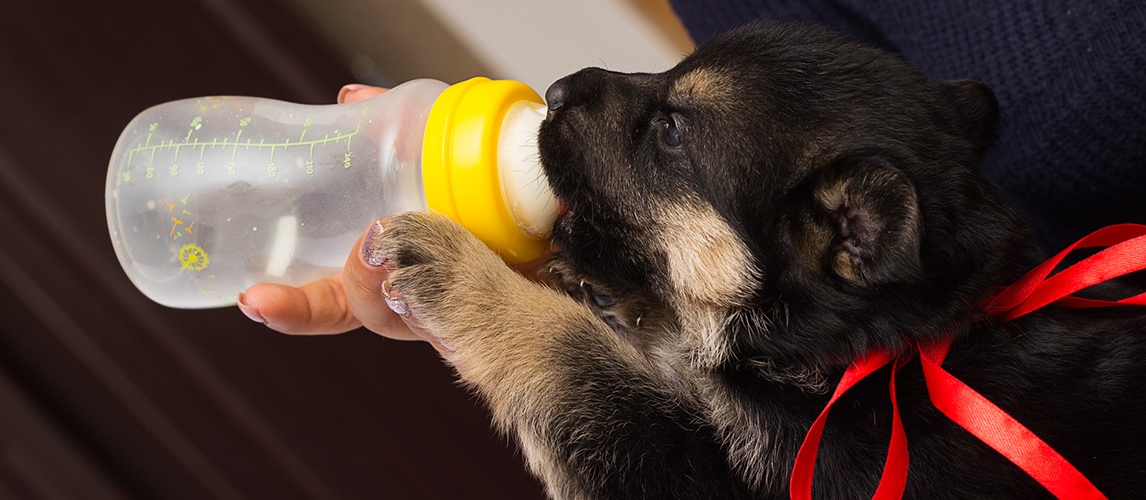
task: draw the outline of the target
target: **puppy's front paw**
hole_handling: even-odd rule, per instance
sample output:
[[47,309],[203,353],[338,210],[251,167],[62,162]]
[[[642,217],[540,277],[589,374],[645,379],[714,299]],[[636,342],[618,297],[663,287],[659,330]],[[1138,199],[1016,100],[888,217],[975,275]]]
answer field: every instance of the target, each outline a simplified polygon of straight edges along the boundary
[[515,276],[497,255],[457,223],[442,215],[412,212],[386,220],[382,232],[374,237],[367,258],[386,266],[390,273],[381,291],[387,304],[411,324],[436,338],[448,350],[455,350],[464,341],[460,334],[487,320],[483,317],[490,314],[490,304]]

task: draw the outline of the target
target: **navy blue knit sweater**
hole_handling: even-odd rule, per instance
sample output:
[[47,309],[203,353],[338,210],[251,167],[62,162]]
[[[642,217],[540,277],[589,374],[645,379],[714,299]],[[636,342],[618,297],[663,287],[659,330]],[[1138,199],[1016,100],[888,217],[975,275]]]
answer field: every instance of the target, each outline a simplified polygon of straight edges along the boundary
[[819,24],[841,31],[857,41],[894,51],[931,76],[946,79],[972,79],[989,84],[997,95],[1001,114],[998,139],[985,158],[985,167],[1033,225],[1046,249],[1058,250],[1099,227],[1122,222],[1146,223],[1146,0],[670,0],[695,42],[754,19],[775,19]]

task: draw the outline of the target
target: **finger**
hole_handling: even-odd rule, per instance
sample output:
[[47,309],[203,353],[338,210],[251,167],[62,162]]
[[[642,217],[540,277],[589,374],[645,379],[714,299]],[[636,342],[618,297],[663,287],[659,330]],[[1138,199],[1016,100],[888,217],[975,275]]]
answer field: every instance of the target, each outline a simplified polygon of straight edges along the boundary
[[350,310],[343,289],[341,276],[332,276],[300,287],[272,284],[256,284],[238,297],[239,309],[252,320],[258,321],[275,330],[283,333],[308,335],[341,333],[358,328],[361,324]]
[[409,327],[403,319],[388,306],[383,296],[383,284],[390,275],[387,267],[378,253],[376,243],[382,236],[384,229],[382,221],[375,221],[364,233],[357,242],[346,263],[343,273],[343,286],[350,309],[354,311],[357,318],[367,329],[384,336],[400,340],[421,340],[422,338]]
[[345,86],[340,89],[337,99],[337,104],[342,104],[354,102],[378,95],[387,91],[387,89],[358,84],[351,84]]

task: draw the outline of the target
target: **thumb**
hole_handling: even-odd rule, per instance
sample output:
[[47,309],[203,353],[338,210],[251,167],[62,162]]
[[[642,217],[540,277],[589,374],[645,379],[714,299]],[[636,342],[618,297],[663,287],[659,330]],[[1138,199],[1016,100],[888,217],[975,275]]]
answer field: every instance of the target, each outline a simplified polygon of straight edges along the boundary
[[375,221],[364,233],[355,244],[341,274],[298,287],[273,284],[256,284],[239,296],[238,306],[246,316],[282,333],[311,335],[340,333],[364,326],[375,333],[398,340],[416,340],[420,339],[383,300],[382,287],[389,274],[385,266],[371,264],[363,254],[364,241],[368,251],[372,255],[374,240],[380,236],[383,229],[380,221]]
[[238,308],[250,319],[263,323],[270,328],[283,333],[308,335],[341,333],[358,328],[361,324],[347,306],[341,275],[337,275],[298,287],[265,283],[252,286],[238,297]]
[[383,221],[374,221],[357,242],[346,263],[343,273],[343,288],[347,303],[363,326],[376,333],[391,338],[401,340],[422,340],[422,338],[411,330],[403,319],[388,306],[383,297],[383,284],[389,276],[388,269],[377,252],[376,244],[384,231]]

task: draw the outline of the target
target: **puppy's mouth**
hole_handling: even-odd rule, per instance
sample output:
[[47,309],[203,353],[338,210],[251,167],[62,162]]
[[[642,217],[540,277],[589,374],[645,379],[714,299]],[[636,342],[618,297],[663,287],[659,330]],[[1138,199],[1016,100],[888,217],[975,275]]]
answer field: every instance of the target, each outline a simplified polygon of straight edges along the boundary
[[549,234],[552,249],[561,253],[567,258],[586,253],[600,253],[592,248],[604,244],[604,235],[599,234],[599,226],[592,217],[595,212],[592,208],[592,203],[583,198],[583,194],[572,192],[557,192],[557,215]]
[[550,244],[549,251],[552,253],[560,253],[561,247],[558,242],[562,237],[557,236],[568,224],[568,219],[570,212],[569,205],[561,198],[557,198],[558,210],[558,214],[549,233]]
[[551,245],[558,249],[562,248],[562,243],[569,237],[572,230],[572,219],[575,213],[570,204],[563,198],[557,197],[558,211],[558,215],[550,232]]
[[567,124],[561,119],[564,115],[551,106],[549,115],[542,124],[538,139],[542,166],[547,180],[554,193],[557,203],[557,214],[549,233],[551,251],[563,254],[568,258],[583,253],[600,254],[592,248],[601,243],[601,238],[596,237],[597,224],[591,220],[596,213],[593,193],[587,186],[587,179],[581,165],[576,161],[580,147],[568,139]]

